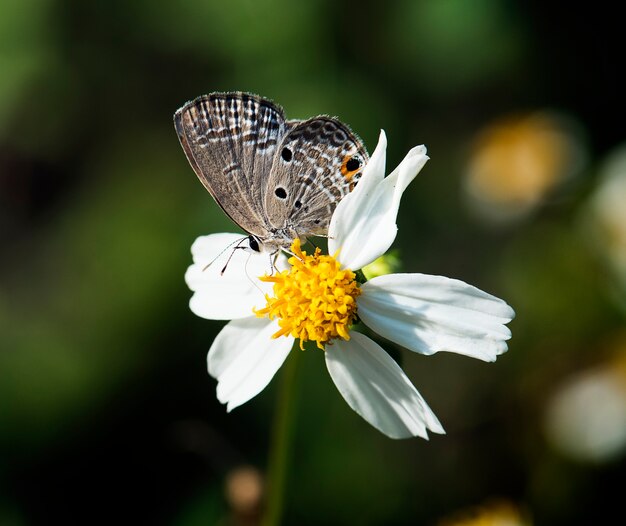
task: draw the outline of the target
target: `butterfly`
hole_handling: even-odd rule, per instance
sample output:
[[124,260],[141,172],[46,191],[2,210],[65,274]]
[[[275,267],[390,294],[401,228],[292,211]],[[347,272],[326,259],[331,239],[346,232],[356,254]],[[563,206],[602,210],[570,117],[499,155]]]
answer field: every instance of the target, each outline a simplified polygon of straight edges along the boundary
[[228,216],[248,234],[248,248],[256,252],[276,252],[289,247],[295,239],[327,234],[329,222],[337,203],[355,187],[368,160],[368,154],[361,140],[344,124],[335,118],[319,116],[304,120],[286,120],[282,108],[265,98],[244,92],[210,93],[188,102],[174,113],[174,123],[181,144],[188,160],[201,182]]

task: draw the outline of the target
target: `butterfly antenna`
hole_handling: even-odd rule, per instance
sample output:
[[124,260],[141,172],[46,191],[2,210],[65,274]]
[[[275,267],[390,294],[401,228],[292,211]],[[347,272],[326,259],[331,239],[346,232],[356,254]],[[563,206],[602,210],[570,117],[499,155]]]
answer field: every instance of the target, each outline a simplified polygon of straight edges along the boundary
[[[248,238],[244,237],[243,239],[237,240],[234,241],[230,243],[212,260],[202,269],[203,272],[207,270],[211,265],[231,247],[236,243],[239,244],[244,240]],[[229,262],[232,255],[232,253],[228,260]],[[224,268],[221,273],[223,274],[225,268]]]
[[[247,237],[246,237],[241,240],[239,240],[237,246],[234,247],[226,262],[224,266],[220,271],[220,275],[224,274],[236,250],[240,249],[244,249],[245,248],[240,246],[242,242],[248,239]],[[231,245],[232,247],[232,242]]]

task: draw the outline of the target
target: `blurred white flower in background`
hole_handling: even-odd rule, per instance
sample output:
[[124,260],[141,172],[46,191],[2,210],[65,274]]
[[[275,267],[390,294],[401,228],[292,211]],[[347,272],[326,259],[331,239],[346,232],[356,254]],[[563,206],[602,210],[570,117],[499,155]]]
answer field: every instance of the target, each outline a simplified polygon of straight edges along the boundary
[[626,451],[626,339],[617,344],[617,353],[614,358],[604,363],[578,373],[563,382],[549,401],[545,417],[545,431],[552,445],[563,453],[577,460],[585,462],[607,462]]
[[586,229],[585,234],[586,239],[603,259],[612,273],[612,277],[616,279],[622,293],[626,291],[626,143],[612,152],[606,159],[602,166],[597,186],[589,199],[587,210],[583,211],[584,216],[583,223]]

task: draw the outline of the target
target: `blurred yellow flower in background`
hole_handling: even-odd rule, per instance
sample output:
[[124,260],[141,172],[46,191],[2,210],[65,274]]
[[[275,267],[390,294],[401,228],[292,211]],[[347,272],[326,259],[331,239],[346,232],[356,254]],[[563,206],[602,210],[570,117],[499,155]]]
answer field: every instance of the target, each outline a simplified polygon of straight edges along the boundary
[[235,468],[228,472],[226,476],[224,492],[232,514],[231,520],[235,524],[257,524],[260,516],[262,499],[264,488],[264,482],[262,474],[253,466],[247,465],[243,465]]
[[481,217],[498,222],[516,219],[529,213],[565,181],[580,171],[586,157],[581,134],[571,118],[545,111],[519,116],[501,118],[480,131],[474,141],[465,176],[465,188],[470,204]]
[[463,511],[454,516],[439,522],[438,526],[531,526],[531,522],[517,507],[510,503],[505,501],[499,501]]

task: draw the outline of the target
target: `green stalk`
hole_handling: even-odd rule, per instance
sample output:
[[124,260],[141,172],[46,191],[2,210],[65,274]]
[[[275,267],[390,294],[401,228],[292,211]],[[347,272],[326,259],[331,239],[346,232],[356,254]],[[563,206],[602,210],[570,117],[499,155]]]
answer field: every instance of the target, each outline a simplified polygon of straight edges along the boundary
[[291,458],[292,443],[295,429],[296,402],[295,397],[297,371],[301,350],[295,346],[283,367],[280,385],[277,395],[276,408],[272,430],[269,456],[267,480],[266,506],[265,515],[262,521],[262,526],[279,526],[282,518],[284,506],[285,489],[289,465]]

